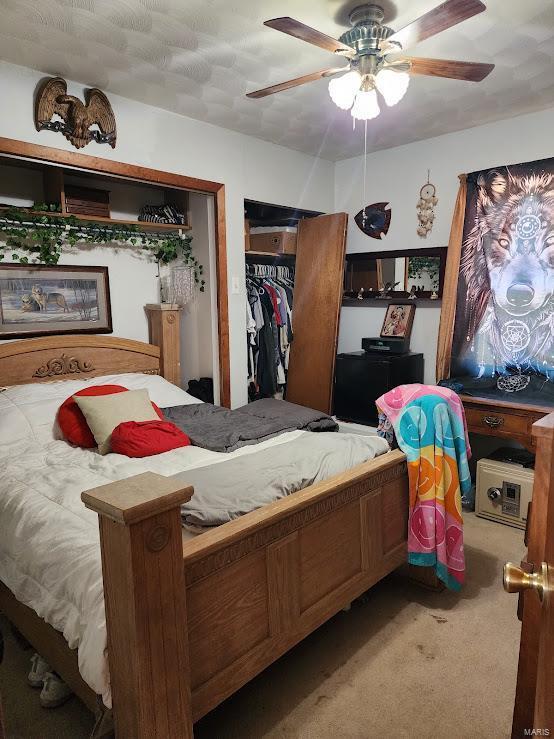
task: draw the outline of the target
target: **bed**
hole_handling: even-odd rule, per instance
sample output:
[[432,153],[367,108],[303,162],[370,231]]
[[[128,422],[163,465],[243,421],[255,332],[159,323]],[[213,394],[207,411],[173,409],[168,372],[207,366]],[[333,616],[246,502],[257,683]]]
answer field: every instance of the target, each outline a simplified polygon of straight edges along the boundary
[[[66,583],[58,583],[54,602],[45,607],[30,583],[17,583],[17,573],[4,571],[11,588],[0,586],[0,609],[101,719],[111,699],[117,737],[192,737],[193,723],[405,560],[408,499],[407,471],[403,453],[389,452],[195,537],[182,530],[180,508],[194,493],[186,481],[186,470],[215,463],[214,453],[195,448],[184,469],[177,450],[144,461],[118,457],[99,469],[92,454],[55,441],[40,408],[29,415],[34,442],[14,479],[3,475],[4,492],[20,487],[19,496],[6,494],[2,517],[24,527],[26,514],[48,497],[48,506],[58,505],[60,514],[55,524],[49,515],[42,516],[43,535],[36,538],[32,528],[41,517],[35,515],[28,539],[40,543],[18,554],[41,560],[40,546],[49,547],[49,567],[58,548],[61,560],[73,549],[74,563]],[[0,386],[46,383],[49,407],[73,392],[73,384],[116,374],[128,388],[142,375],[149,378],[151,398],[161,406],[187,402],[182,390],[174,388],[178,402],[160,398],[160,348],[149,344],[110,337],[68,336],[14,342],[0,346]],[[9,456],[13,476],[18,443],[4,402],[1,444]],[[233,453],[246,455],[299,438],[296,431]],[[106,631],[110,682],[101,679],[106,667],[104,650],[98,648],[102,622]],[[76,610],[73,620],[56,612],[63,608]],[[61,499],[73,491],[70,505]]]

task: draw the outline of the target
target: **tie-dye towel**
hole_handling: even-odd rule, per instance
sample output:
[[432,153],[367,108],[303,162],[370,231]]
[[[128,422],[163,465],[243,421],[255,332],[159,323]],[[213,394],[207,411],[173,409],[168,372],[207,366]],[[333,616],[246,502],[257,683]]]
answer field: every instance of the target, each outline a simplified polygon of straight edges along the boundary
[[410,490],[408,540],[408,561],[414,565],[433,566],[439,579],[450,589],[459,590],[464,581],[463,526],[461,508],[461,495],[468,492],[471,486],[468,459],[471,455],[463,406],[458,396],[448,388],[415,384],[398,387],[377,399],[378,409],[392,424],[398,446],[407,455]]

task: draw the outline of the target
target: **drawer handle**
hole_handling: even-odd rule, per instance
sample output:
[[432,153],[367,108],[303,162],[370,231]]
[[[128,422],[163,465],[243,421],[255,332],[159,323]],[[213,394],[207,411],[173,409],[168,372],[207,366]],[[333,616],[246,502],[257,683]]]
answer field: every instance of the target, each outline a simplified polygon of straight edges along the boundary
[[482,421],[488,426],[492,428],[496,428],[504,424],[504,419],[499,417],[493,416],[485,416]]

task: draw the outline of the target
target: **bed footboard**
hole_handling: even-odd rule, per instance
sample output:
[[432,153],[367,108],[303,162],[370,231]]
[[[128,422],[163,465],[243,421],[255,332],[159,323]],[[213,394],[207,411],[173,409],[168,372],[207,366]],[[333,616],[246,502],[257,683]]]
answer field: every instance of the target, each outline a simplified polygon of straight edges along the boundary
[[197,720],[226,698],[332,616],[405,561],[408,507],[408,484],[405,457],[401,452],[393,452],[252,513],[184,544],[193,719]]
[[171,479],[148,473],[82,493],[86,505],[99,513],[110,667],[117,737],[190,739],[195,722],[358,596],[405,561],[408,508],[408,482],[405,456],[396,450],[183,543],[179,506],[192,495],[192,488],[179,489]]

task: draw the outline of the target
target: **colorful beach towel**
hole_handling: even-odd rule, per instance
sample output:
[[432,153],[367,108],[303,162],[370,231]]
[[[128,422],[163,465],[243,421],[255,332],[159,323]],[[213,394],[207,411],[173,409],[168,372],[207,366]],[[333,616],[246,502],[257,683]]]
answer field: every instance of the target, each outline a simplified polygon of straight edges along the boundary
[[464,581],[465,568],[463,542],[463,525],[460,495],[467,493],[471,487],[468,459],[471,455],[463,406],[459,398],[452,390],[442,387],[412,384],[400,386],[377,399],[378,408],[392,426],[399,447],[407,456],[410,492],[408,538],[408,560],[412,565],[433,566],[438,577],[450,589],[459,590]]

